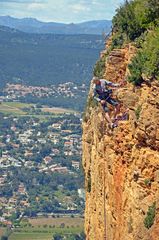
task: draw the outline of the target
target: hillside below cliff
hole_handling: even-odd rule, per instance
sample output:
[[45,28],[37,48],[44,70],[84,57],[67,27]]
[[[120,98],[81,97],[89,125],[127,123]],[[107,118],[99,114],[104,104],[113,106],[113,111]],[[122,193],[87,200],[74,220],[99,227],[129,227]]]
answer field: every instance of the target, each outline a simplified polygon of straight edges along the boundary
[[[119,39],[119,33],[118,29],[107,41],[106,48],[101,54],[100,60],[96,63],[95,75],[117,83],[124,81],[125,85],[114,92],[114,97],[120,101],[121,107],[121,114],[127,112],[127,117],[123,120],[119,120],[117,128],[110,130],[102,109],[100,104],[96,104],[92,98],[92,84],[88,99],[86,110],[83,122],[83,166],[85,174],[86,201],[85,220],[85,224],[86,240],[159,240],[159,136],[159,93],[158,66],[154,60],[158,51],[156,45],[152,45],[159,39],[158,28],[153,28],[153,30],[146,32],[142,45],[138,45],[141,39],[140,35],[132,39],[126,32],[128,41],[119,45],[115,45]],[[131,1],[137,4],[142,1]],[[113,116],[113,108],[109,113]],[[118,12],[119,19],[121,9]],[[116,27],[118,21],[113,25]],[[143,0],[149,2],[149,0]]]

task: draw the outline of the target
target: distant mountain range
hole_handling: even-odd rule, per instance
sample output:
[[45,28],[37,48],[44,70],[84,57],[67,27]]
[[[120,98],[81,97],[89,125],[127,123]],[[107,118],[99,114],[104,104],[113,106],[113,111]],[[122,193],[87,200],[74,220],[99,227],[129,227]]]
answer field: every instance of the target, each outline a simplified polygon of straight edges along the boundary
[[23,18],[21,19],[15,18],[8,16],[0,16],[0,25],[5,26],[12,28],[14,28],[24,32],[31,33],[43,33],[64,34],[91,34],[100,35],[103,33],[108,34],[111,30],[111,21],[109,20],[104,20],[90,21],[77,24],[72,23],[70,24],[59,23],[53,22],[43,22],[36,20],[38,19],[30,18]]

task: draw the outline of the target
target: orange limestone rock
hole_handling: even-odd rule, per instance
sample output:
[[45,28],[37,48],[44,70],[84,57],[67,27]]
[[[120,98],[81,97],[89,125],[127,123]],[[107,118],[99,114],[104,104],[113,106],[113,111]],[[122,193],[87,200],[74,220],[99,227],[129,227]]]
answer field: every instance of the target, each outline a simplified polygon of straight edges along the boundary
[[[154,81],[151,85],[144,85],[139,88],[134,87],[128,83],[116,93],[117,96],[122,105],[122,109],[127,109],[129,117],[126,121],[120,121],[119,126],[112,131],[108,129],[104,114],[100,106],[89,108],[89,115],[83,123],[83,165],[85,173],[86,202],[85,219],[85,224],[86,240],[159,240],[159,83]],[[128,46],[124,49],[113,50],[109,55],[106,61],[106,68],[104,77],[109,80],[115,82],[119,82],[125,78],[128,73],[127,66],[135,52],[134,47]]]

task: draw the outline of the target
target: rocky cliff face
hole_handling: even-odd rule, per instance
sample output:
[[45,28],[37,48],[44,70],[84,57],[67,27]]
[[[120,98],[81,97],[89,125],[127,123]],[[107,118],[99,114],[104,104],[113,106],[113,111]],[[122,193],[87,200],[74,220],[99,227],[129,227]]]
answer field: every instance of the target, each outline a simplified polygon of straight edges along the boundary
[[[143,84],[142,87],[135,87],[128,83],[116,92],[116,96],[120,101],[122,106],[121,111],[127,111],[129,117],[123,121],[119,121],[119,126],[112,131],[108,129],[104,114],[100,106],[90,107],[86,121],[83,122],[83,165],[85,173],[86,200],[85,221],[85,229],[87,240],[137,240],[141,239],[146,240],[159,240],[159,144],[159,83],[154,81],[152,84]],[[106,59],[105,78],[114,82],[118,82],[125,78],[128,73],[127,66],[135,52],[134,47],[128,46],[124,49],[113,50]]]

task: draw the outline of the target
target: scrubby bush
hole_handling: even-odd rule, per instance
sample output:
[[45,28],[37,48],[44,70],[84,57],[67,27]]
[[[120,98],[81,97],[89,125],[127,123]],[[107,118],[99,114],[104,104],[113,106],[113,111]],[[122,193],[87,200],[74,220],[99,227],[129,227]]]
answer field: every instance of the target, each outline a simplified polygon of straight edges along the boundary
[[87,122],[89,118],[90,114],[90,109],[93,108],[97,107],[98,103],[93,97],[94,96],[89,96],[87,102],[85,109],[85,110],[82,117],[84,122]]
[[151,186],[151,179],[145,179],[144,182],[146,186]]
[[111,49],[120,48],[121,48],[124,42],[124,38],[122,34],[118,33],[120,34],[115,34],[112,38],[112,40]]
[[149,229],[153,224],[155,219],[156,209],[156,203],[153,203],[153,205],[149,207],[146,218],[145,217],[144,223],[145,227]]
[[140,104],[135,111],[136,119],[138,120],[140,118],[140,114],[142,109],[142,106]]
[[113,19],[113,30],[116,32],[120,33],[124,36],[126,36],[127,40],[131,40],[132,42],[135,38],[139,37],[144,30],[142,26],[140,26],[140,24],[136,16],[135,8],[136,8],[137,1],[128,1],[126,0],[124,4],[119,8],[117,9],[117,13]]
[[141,36],[144,32],[153,27],[158,25],[159,21],[159,1],[157,0],[137,0],[131,1],[125,0],[124,4],[117,9],[117,12],[113,19],[113,32],[115,33],[116,37],[116,39],[118,35],[127,41],[133,41],[137,38]]
[[143,53],[145,56],[145,62],[143,68],[143,73],[147,75],[148,77],[152,77],[158,79],[159,81],[159,28],[156,28],[155,30],[148,33],[146,40],[143,45]]
[[90,194],[91,190],[91,171],[89,169],[87,177],[87,192],[89,192]]
[[128,77],[128,81],[133,83],[135,85],[140,85],[143,81],[142,73],[143,71],[144,58],[144,56],[140,50],[137,54],[132,60],[131,64],[129,64],[130,76]]
[[104,73],[105,69],[106,55],[104,56],[97,61],[94,67],[94,76],[101,78],[103,78]]
[[156,30],[151,30],[147,35],[145,38],[145,40],[142,45],[142,49],[140,49],[136,55],[132,60],[131,64],[129,64],[130,75],[128,79],[128,80],[136,85],[140,85],[143,81],[143,74],[146,78],[153,79],[157,79],[159,80],[159,35],[159,28],[154,29]]
[[145,8],[146,12],[147,22],[149,23],[153,22],[155,26],[156,25],[158,24],[159,14],[159,1],[157,0],[147,0],[145,1],[146,9]]

